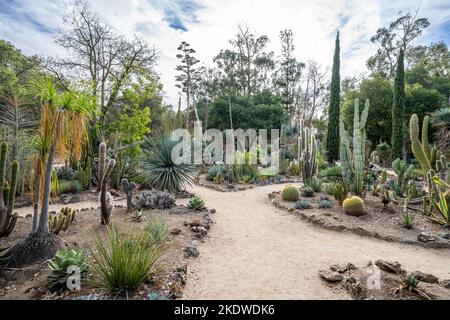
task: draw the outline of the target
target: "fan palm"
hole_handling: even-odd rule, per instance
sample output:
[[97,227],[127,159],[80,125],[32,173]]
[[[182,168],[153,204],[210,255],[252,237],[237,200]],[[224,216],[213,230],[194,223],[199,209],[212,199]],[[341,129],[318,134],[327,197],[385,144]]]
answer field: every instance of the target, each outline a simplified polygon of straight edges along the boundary
[[197,169],[195,165],[190,162],[190,154],[183,155],[181,161],[175,162],[171,155],[174,148],[179,142],[172,140],[167,136],[160,136],[162,137],[152,139],[147,137],[142,144],[142,150],[143,154],[140,159],[141,177],[150,187],[173,193],[181,191],[193,182],[197,173]]
[[450,107],[446,107],[448,108],[443,108],[438,110],[432,114],[432,121],[433,125],[436,129],[435,137],[437,145],[440,150],[450,150]]

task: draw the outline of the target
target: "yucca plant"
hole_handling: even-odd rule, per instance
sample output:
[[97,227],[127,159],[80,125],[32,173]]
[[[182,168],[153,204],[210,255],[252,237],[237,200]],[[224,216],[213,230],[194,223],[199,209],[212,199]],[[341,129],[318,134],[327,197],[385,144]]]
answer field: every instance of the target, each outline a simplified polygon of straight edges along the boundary
[[171,140],[169,136],[162,136],[158,138],[146,138],[142,145],[142,155],[139,162],[141,171],[141,177],[148,186],[154,188],[172,193],[183,191],[187,186],[192,184],[197,173],[197,167],[191,163],[191,154],[180,155],[178,159],[172,159],[172,152],[174,148],[179,142]]
[[190,209],[197,210],[202,210],[200,209],[204,208],[204,201],[201,199],[197,197],[190,199],[189,204],[188,202],[188,206]]
[[449,227],[450,225],[450,205],[445,197],[443,192],[439,192],[438,195],[438,200],[440,201],[436,202],[432,197],[431,199],[433,206],[434,210],[427,211],[429,215],[430,218],[434,221],[444,226],[445,227]]
[[415,215],[411,213],[407,212],[406,212],[402,214],[401,219],[403,226],[407,229],[412,229],[414,225],[415,221]]
[[435,136],[437,144],[440,150],[450,150],[450,107],[446,107],[448,108],[443,108],[438,110],[432,114],[431,120],[434,128],[436,128]]
[[93,258],[92,265],[96,272],[98,278],[102,287],[112,292],[118,293],[127,290],[131,290],[136,288],[150,276],[155,270],[156,264],[158,260],[163,254],[163,250],[158,246],[153,244],[150,234],[145,230],[135,230],[129,229],[120,230],[116,225],[111,225],[107,227],[106,238],[104,240],[98,232],[92,233],[95,246],[90,250]]
[[74,267],[78,268],[81,278],[84,278],[89,267],[85,254],[79,249],[71,249],[67,250],[61,250],[57,252],[54,258],[48,262],[48,266],[52,272],[48,277],[49,284],[52,289],[67,289],[67,281],[69,277],[73,275]]

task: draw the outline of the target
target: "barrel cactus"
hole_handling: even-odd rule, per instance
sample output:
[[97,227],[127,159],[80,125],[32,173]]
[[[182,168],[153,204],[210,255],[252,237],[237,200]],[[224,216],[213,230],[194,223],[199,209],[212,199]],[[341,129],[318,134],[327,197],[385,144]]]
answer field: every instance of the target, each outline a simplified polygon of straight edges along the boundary
[[296,201],[299,199],[300,195],[299,189],[297,187],[293,186],[285,186],[282,190],[281,195],[283,200],[286,201]]
[[364,201],[359,197],[357,196],[352,196],[344,200],[343,205],[343,209],[345,214],[352,216],[361,216],[365,214],[366,214]]

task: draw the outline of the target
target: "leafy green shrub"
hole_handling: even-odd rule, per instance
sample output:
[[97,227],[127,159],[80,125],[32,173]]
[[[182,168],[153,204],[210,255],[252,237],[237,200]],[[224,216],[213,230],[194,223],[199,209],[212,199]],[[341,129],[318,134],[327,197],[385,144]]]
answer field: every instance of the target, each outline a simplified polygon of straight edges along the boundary
[[330,182],[326,183],[322,183],[322,185],[321,190],[326,193],[330,195],[333,195],[334,193],[335,183],[333,182]]
[[314,194],[314,189],[308,185],[304,187],[302,191],[302,195],[305,197],[312,197]]
[[67,250],[62,250],[58,251],[53,259],[48,262],[48,266],[52,272],[48,277],[48,280],[51,288],[59,290],[67,289],[67,281],[70,276],[72,276],[75,270],[74,268],[78,268],[81,278],[84,278],[89,267],[87,260],[83,252],[79,249],[71,249]]
[[331,166],[319,171],[318,176],[318,177],[323,178],[327,178],[330,180],[335,180],[340,178],[341,176],[341,170],[340,166]]
[[120,292],[124,290],[132,290],[147,279],[150,274],[154,271],[156,263],[163,253],[162,248],[154,243],[150,233],[145,230],[130,230],[132,229],[119,230],[117,226],[111,225],[107,227],[106,238],[104,240],[98,232],[94,232],[92,235],[95,245],[91,252],[93,259],[93,266],[96,272],[102,287],[112,292]]
[[312,206],[309,200],[302,199],[304,200],[300,200],[295,203],[295,209],[311,209],[312,207]]
[[147,137],[142,144],[142,155],[140,158],[139,163],[141,170],[141,175],[144,181],[149,187],[164,191],[165,190],[171,193],[179,192],[184,190],[186,186],[193,183],[197,173],[197,169],[196,165],[192,164],[190,160],[191,154],[184,155],[178,160],[182,163],[176,164],[172,158],[172,151],[179,142],[172,140],[167,136],[160,136],[162,137],[152,139]]
[[190,199],[187,206],[191,209],[196,210],[200,210],[204,208],[204,201],[201,199],[197,197],[193,197],[195,198]]
[[80,192],[82,189],[81,183],[77,180],[59,180],[58,183],[58,193],[60,194],[64,194],[72,192]]
[[311,188],[315,192],[320,192],[322,184],[322,183],[319,179],[315,178],[311,179],[307,184],[307,186]]

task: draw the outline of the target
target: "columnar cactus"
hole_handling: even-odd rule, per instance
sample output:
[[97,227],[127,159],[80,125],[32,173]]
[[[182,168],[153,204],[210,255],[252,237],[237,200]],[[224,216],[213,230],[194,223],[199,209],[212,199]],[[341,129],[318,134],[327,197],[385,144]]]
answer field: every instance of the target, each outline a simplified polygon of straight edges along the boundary
[[[431,161],[432,152],[427,150],[429,150],[428,139],[424,134],[422,134],[422,144],[419,140],[419,120],[417,114],[413,114],[410,119],[410,136],[412,151],[415,157],[420,163],[423,175],[426,176],[428,171],[431,169]],[[428,131],[428,126],[429,120],[425,117],[422,128],[422,133],[427,133]],[[429,157],[426,155],[429,151]]]
[[107,184],[110,177],[113,169],[115,165],[115,160],[111,159],[107,165],[101,181],[100,197],[101,207],[101,223],[107,226],[110,222],[110,219],[113,211],[113,207],[111,204],[111,200],[112,196],[107,190]]
[[305,184],[309,183],[317,172],[317,162],[316,158],[317,142],[314,134],[309,128],[305,128],[302,120],[300,124],[300,128],[298,142],[298,154],[300,170],[302,177],[303,183]]
[[440,179],[444,181],[448,184],[450,184],[450,161],[447,161],[446,157],[444,155],[440,155],[442,156],[437,160],[436,161],[436,170],[439,175]]
[[125,178],[121,180],[122,190],[126,193],[127,199],[127,212],[132,212],[133,203],[132,202],[132,196],[133,190],[137,187],[136,183],[132,182],[131,183],[128,181],[129,180]]
[[285,168],[284,164],[286,157],[286,148],[287,140],[286,129],[286,125],[282,124],[280,132],[280,139],[279,158],[279,166],[278,173],[280,174],[284,174],[285,172]]
[[66,207],[61,209],[60,213],[54,215],[50,215],[49,218],[49,230],[53,233],[57,235],[62,231],[67,231],[70,226],[73,222],[75,217],[75,211],[68,207]]
[[97,191],[100,191],[101,187],[101,182],[105,171],[106,163],[106,144],[102,142],[99,146],[99,154],[98,173],[98,182]]
[[19,166],[18,161],[13,161],[11,165],[11,179],[9,183],[6,180],[6,156],[8,148],[7,143],[2,143],[0,150],[0,237],[4,236],[8,236],[13,230],[15,226],[18,216],[17,214],[13,214],[17,181]]
[[363,190],[364,169],[365,159],[366,130],[365,128],[369,110],[369,100],[366,100],[364,109],[360,116],[359,109],[359,99],[355,99],[354,106],[353,135],[353,150],[350,150],[349,135],[346,129],[342,117],[340,121],[340,140],[341,138],[340,150],[341,170],[343,178],[348,185],[352,186],[352,191],[359,195]]

